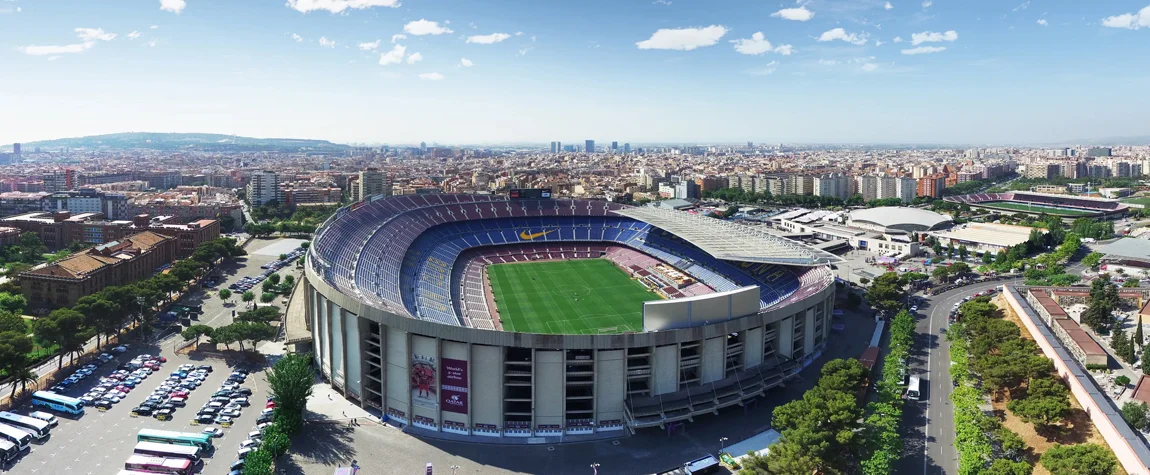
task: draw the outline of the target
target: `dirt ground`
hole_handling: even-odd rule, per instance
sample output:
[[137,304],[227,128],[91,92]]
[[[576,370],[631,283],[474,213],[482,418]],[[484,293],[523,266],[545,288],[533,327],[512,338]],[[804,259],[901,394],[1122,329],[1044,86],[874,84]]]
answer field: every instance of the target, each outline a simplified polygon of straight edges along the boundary
[[[1007,410],[1006,406],[1010,399],[1010,394],[1002,394],[992,400],[992,407],[999,416],[1003,425],[1018,434],[1030,448],[1028,459],[1035,464],[1033,475],[1050,475],[1049,471],[1038,462],[1042,454],[1054,444],[1070,444],[1093,443],[1108,447],[1085,412],[1074,397],[1069,397],[1071,409],[1069,414],[1063,422],[1052,429],[1039,431],[1033,424],[1024,422]],[[1019,318],[999,296],[991,301],[1002,309],[1006,319],[1021,327],[1021,338],[1034,339]],[[1119,464],[1115,473],[1119,475],[1128,475]]]

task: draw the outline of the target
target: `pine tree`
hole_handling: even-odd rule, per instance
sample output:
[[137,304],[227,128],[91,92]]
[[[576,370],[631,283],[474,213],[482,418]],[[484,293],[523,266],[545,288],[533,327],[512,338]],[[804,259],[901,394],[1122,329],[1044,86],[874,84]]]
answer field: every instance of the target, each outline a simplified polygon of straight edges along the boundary
[[1141,362],[1141,368],[1144,375],[1150,375],[1150,356],[1144,353],[1143,358]]
[[1127,344],[1125,349],[1126,351],[1124,358],[1128,364],[1134,365],[1136,359],[1134,335],[1129,343]]
[[1134,341],[1139,347],[1143,347],[1145,342],[1143,332],[1142,321],[1142,317],[1139,315],[1137,327],[1135,331],[1134,337]]
[[1127,337],[1123,328],[1122,328],[1120,324],[1114,326],[1111,332],[1111,346],[1116,356],[1124,360],[1126,359],[1127,351],[1127,346],[1131,345],[1131,340]]

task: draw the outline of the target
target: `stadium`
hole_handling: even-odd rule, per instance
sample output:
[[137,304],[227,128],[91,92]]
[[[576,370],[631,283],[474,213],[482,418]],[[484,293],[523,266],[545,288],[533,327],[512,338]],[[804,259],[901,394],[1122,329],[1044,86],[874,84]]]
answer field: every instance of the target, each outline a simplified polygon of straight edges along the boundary
[[945,197],[945,201],[962,204],[967,204],[974,208],[982,208],[997,211],[1036,215],[1045,214],[1059,216],[1065,219],[1073,219],[1085,217],[1116,219],[1124,215],[1129,207],[1115,200],[1087,197],[1014,191],[999,193],[982,193]]
[[576,440],[609,432],[664,426],[746,402],[794,377],[824,349],[830,336],[835,285],[828,265],[841,260],[834,255],[742,225],[689,213],[595,201],[550,199],[546,190],[515,190],[504,196],[431,194],[373,198],[341,209],[318,230],[308,253],[303,291],[317,367],[343,395],[416,432],[433,431],[479,441],[489,437],[545,437],[549,443]]

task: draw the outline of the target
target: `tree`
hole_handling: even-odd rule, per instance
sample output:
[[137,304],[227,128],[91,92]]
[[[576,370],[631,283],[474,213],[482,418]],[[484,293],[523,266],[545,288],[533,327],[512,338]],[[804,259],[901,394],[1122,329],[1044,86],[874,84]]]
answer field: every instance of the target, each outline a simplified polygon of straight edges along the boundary
[[1122,288],[1128,288],[1139,287],[1140,283],[1139,279],[1135,278],[1127,278],[1122,284]]
[[984,252],[981,256],[981,260],[983,264],[987,264],[988,265],[992,263],[993,262],[993,258],[990,253],[991,252]]
[[1092,328],[1097,333],[1104,333],[1112,323],[1112,313],[1118,304],[1117,289],[1110,281],[1109,274],[1103,274],[1092,282],[1089,296],[1087,302],[1088,307],[1082,315],[1082,321]]
[[1144,353],[1143,357],[1141,361],[1141,369],[1144,375],[1150,375],[1150,356]]
[[1131,380],[1128,376],[1124,375],[1118,375],[1120,376],[1116,377],[1114,381],[1116,385],[1123,386],[1127,386],[1131,381]]
[[936,256],[941,256],[943,253],[943,249],[940,243],[936,240],[932,245],[932,250]]
[[271,454],[262,448],[259,448],[245,456],[244,465],[242,472],[243,475],[273,475],[273,468],[274,460]]
[[98,293],[81,297],[73,309],[85,315],[85,322],[88,327],[94,329],[97,333],[97,347],[101,346],[98,335],[110,336],[118,332],[122,325],[121,310],[118,303],[106,299],[103,294]]
[[280,320],[280,309],[274,305],[262,307],[249,311],[241,312],[236,316],[235,321],[240,322],[247,322],[268,323]]
[[902,306],[902,302],[905,297],[905,289],[900,277],[897,273],[889,272],[875,278],[870,287],[865,294],[872,307],[884,310],[889,312],[893,312]]
[[1125,352],[1122,356],[1127,363],[1133,365],[1136,360],[1136,346],[1133,335],[1131,336],[1131,340],[1127,343],[1125,348]]
[[26,391],[28,383],[35,383],[39,381],[39,375],[32,369],[25,365],[18,368],[15,368],[9,371],[10,382],[13,384],[13,395],[15,392],[15,386],[19,384],[21,393]]
[[310,248],[310,242],[308,241],[306,241],[300,244],[301,249],[302,248],[305,249],[305,250]]
[[33,322],[33,334],[42,344],[50,346],[59,345],[58,362],[58,368],[62,367],[63,358],[67,355],[73,355],[83,351],[83,344],[92,336],[91,331],[85,327],[84,315],[71,309],[64,308],[51,311],[47,316],[38,319]]
[[251,291],[245,291],[241,296],[242,301],[246,302],[250,302],[254,300],[255,298],[255,294]]
[[[34,346],[33,340],[23,332],[18,332],[9,331],[5,332],[0,332],[0,369],[4,370],[8,375],[13,376],[25,369],[29,363],[27,354],[33,350]],[[13,387],[13,397],[15,393],[15,384]]]
[[1091,252],[1083,258],[1081,262],[1088,267],[1093,268],[1098,266],[1103,255],[1102,253],[1098,252]]
[[1138,431],[1144,430],[1148,425],[1148,410],[1145,402],[1126,401],[1121,409],[1121,413],[1124,420],[1134,429]]
[[210,326],[201,324],[192,325],[181,331],[181,335],[184,339],[184,341],[188,341],[195,340],[195,346],[198,348],[199,341],[202,336],[207,336],[211,337],[213,334],[214,328]]
[[1136,329],[1134,334],[1134,338],[1133,343],[1140,347],[1144,346],[1144,337],[1143,330],[1142,319],[1141,315],[1139,315]]
[[275,291],[277,287],[277,284],[273,282],[269,279],[262,281],[261,288],[266,293]]
[[283,285],[288,288],[292,287],[295,281],[295,277],[291,274],[288,274],[283,276]]
[[23,333],[27,333],[24,319],[18,315],[6,310],[0,310],[0,332],[5,332],[10,331]]
[[275,285],[278,285],[281,281],[282,276],[278,273],[274,273],[270,275],[269,275],[267,280],[271,282]]
[[310,354],[290,353],[277,361],[267,373],[267,378],[272,396],[276,399],[278,405],[277,410],[282,408],[283,412],[301,415],[306,405],[307,398],[311,395],[315,377]]
[[27,300],[23,295],[4,292],[0,292],[0,311],[6,311],[16,315],[23,315],[25,309],[27,305]]
[[263,292],[260,297],[260,301],[263,303],[269,303],[275,300],[275,294],[270,292]]
[[1042,425],[1051,425],[1061,420],[1070,408],[1067,389],[1062,385],[1061,381],[1057,381],[1051,378],[1040,378],[1031,381],[1027,390],[1026,398],[1013,400],[1008,405],[1008,409],[1024,421]]
[[959,276],[965,274],[970,273],[972,269],[970,267],[967,263],[963,262],[955,262],[950,266],[952,275]]
[[270,452],[274,458],[286,452],[290,445],[290,436],[282,429],[278,423],[274,423],[263,432],[263,443],[260,447]]
[[1113,475],[1117,466],[1117,461],[1109,449],[1098,444],[1089,443],[1085,444],[1067,445],[1056,444],[1048,449],[1041,457],[1041,464],[1053,475]]
[[959,255],[962,259],[966,259],[968,257],[969,253],[969,252],[968,248],[964,245],[960,245],[958,249],[958,253]]
[[232,294],[231,290],[227,289],[221,289],[218,293],[220,299],[225,301],[229,299],[232,295]]
[[[827,379],[806,392],[801,399],[791,401],[774,409],[772,423],[782,435],[779,443],[772,447],[767,459],[773,473],[790,474],[810,474],[816,469],[831,472],[844,472],[859,464],[854,455],[858,454],[864,439],[859,421],[862,416],[862,410],[857,403],[854,391],[862,379],[856,379],[859,362],[828,361],[824,374]],[[852,384],[849,391],[841,391],[837,389]]]
[[996,438],[999,442],[1002,451],[1005,456],[1013,460],[1017,460],[1027,448],[1027,443],[1017,434],[1008,428],[1002,427],[995,432]]
[[936,266],[932,273],[932,277],[936,278],[941,282],[946,282],[951,272],[950,266]]
[[818,385],[829,390],[844,392],[850,392],[856,390],[861,383],[866,378],[868,371],[857,359],[851,358],[849,359],[837,359],[827,362],[822,369]]

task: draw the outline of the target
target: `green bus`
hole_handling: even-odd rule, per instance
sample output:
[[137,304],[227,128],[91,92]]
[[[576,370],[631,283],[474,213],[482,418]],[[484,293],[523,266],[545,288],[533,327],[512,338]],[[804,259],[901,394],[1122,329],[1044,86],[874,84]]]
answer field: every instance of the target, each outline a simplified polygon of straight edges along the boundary
[[150,442],[179,445],[195,446],[206,452],[213,450],[212,436],[205,434],[176,432],[160,430],[143,429],[138,432],[137,442]]

